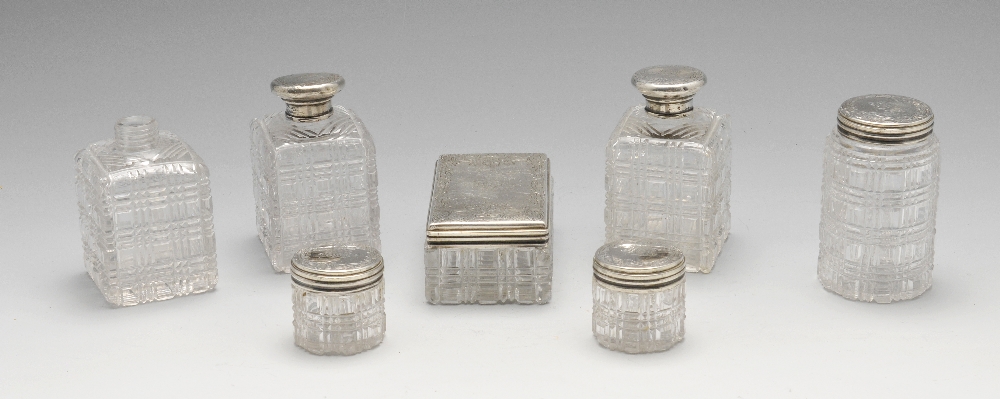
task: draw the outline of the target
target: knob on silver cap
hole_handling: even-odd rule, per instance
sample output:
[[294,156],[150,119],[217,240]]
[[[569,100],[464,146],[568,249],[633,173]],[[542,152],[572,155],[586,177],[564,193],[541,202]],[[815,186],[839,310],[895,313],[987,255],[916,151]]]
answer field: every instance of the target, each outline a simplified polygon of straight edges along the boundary
[[915,141],[926,137],[933,132],[933,112],[928,105],[918,100],[904,96],[884,94],[872,94],[851,98],[844,102],[838,110],[838,131],[844,136],[864,141],[884,143],[902,143]]
[[693,108],[692,101],[696,92],[707,83],[707,78],[701,70],[692,67],[677,65],[661,65],[644,68],[636,72],[632,78],[632,84],[640,91],[647,101],[646,111],[659,115],[672,115],[687,112]]
[[316,121],[327,118],[332,111],[331,98],[345,86],[345,81],[340,75],[331,73],[304,73],[283,76],[273,80],[270,85],[271,91],[283,99],[287,104],[286,115],[291,119],[302,122]]

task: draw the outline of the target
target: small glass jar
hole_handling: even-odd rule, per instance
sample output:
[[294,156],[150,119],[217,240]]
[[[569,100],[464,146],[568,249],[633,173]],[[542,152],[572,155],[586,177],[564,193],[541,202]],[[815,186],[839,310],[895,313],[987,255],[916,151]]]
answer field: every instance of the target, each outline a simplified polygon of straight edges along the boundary
[[383,261],[377,250],[363,246],[327,246],[298,251],[291,259],[293,316],[295,344],[311,353],[322,355],[353,355],[373,348],[382,342],[385,330]]
[[595,253],[593,265],[593,331],[598,343],[609,349],[629,353],[647,353],[667,350],[683,339],[685,312],[685,258],[680,250],[650,242],[634,242],[616,241],[605,244]]
[[825,151],[818,267],[818,278],[826,289],[851,300],[884,303],[915,298],[931,287],[936,210],[940,164],[939,143],[933,131],[933,114],[929,106],[915,99],[894,95],[867,95],[849,99],[842,104],[838,112],[838,125],[828,138]]

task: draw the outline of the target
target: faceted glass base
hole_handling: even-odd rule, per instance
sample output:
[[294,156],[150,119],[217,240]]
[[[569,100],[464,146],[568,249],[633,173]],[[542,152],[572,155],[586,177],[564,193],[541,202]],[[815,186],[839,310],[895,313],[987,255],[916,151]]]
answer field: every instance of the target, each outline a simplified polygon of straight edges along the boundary
[[684,333],[685,305],[684,299],[685,293],[684,280],[666,287],[649,290],[633,290],[613,286],[593,279],[593,332],[599,344],[609,349],[633,354],[655,352],[667,350],[683,339]]
[[552,264],[551,245],[547,243],[543,245],[471,245],[437,246],[429,245],[425,247],[426,299],[430,304],[460,304],[467,303],[490,304],[516,303],[523,304],[545,304],[551,299]]
[[295,344],[311,353],[321,355],[353,355],[374,348],[382,342],[385,333],[384,280],[379,282],[373,287],[355,292],[342,293],[336,292],[317,292],[293,284],[293,319]]

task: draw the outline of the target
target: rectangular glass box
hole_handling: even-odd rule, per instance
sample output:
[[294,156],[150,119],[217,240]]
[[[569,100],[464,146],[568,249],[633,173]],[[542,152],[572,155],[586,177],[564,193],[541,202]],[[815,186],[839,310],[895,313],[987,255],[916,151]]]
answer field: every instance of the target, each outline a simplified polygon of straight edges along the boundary
[[549,160],[544,153],[507,153],[503,154],[443,154],[437,162],[427,222],[427,238],[425,248],[426,298],[431,304],[454,304],[469,303],[490,304],[505,303],[538,304],[548,303],[551,296],[552,256],[550,240],[552,220],[552,192]]

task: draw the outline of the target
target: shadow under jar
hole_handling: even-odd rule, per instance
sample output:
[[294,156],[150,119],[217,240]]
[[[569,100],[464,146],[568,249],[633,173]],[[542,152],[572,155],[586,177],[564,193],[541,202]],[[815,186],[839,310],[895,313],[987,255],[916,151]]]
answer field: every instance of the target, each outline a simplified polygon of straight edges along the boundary
[[378,251],[365,246],[329,246],[301,250],[294,255],[291,262],[294,337],[296,345],[312,353],[322,355],[352,355],[374,348],[382,342],[385,330],[383,260]]
[[667,350],[683,339],[685,312],[685,259],[682,252],[674,248],[658,245],[654,242],[634,242],[616,241],[603,245],[595,254],[593,264],[593,332],[599,344],[609,349],[633,354],[655,352]]
[[828,138],[825,149],[818,277],[824,288],[851,300],[885,303],[915,298],[930,288],[933,263],[936,207],[940,166],[938,138],[933,134],[933,114],[929,106],[915,99],[894,95],[865,95],[847,100],[840,106],[837,127]]

